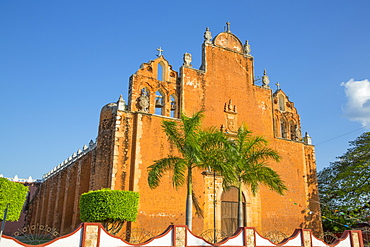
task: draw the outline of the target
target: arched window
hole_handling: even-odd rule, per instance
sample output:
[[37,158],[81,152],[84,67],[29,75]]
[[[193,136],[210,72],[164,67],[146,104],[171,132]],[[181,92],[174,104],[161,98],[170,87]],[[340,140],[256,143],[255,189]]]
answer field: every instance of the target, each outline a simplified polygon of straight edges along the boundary
[[291,120],[289,125],[290,129],[290,138],[291,140],[295,140],[297,139],[296,130],[296,126],[294,122],[292,121]]
[[155,114],[160,115],[164,115],[164,95],[159,91],[156,92],[155,109]]
[[[222,193],[221,202],[221,230],[227,234],[229,236],[231,236],[237,230],[238,226],[238,196],[239,192],[238,188],[234,187],[229,187]],[[243,224],[246,225],[246,207],[244,195],[242,199],[243,201]]]
[[285,100],[283,95],[279,95],[278,100],[279,104],[279,108],[281,111],[285,111]]
[[164,64],[161,61],[159,64],[158,62],[157,69],[157,80],[162,81],[164,80],[165,68]]
[[176,99],[174,95],[171,95],[170,98],[170,117],[174,118],[176,117],[177,103]]
[[286,138],[287,137],[286,134],[287,134],[286,131],[286,125],[284,120],[282,118],[280,121],[280,130],[281,136],[282,138]]

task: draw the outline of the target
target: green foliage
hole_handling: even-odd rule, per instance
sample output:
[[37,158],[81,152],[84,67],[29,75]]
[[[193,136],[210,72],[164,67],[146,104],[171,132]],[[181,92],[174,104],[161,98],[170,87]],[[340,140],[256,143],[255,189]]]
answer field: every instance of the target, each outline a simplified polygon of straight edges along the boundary
[[354,226],[359,223],[369,220],[370,216],[370,132],[364,133],[355,140],[350,142],[351,148],[328,167],[319,172],[318,178],[320,198],[324,230],[335,232],[340,232]]
[[[165,172],[169,171],[173,171],[172,182],[174,187],[178,187],[190,182],[191,181],[188,172],[194,168],[209,169],[217,166],[217,170],[221,170],[223,159],[223,152],[222,147],[226,140],[225,136],[220,132],[214,128],[212,128],[205,130],[201,129],[201,121],[203,117],[202,112],[199,112],[190,117],[182,115],[180,124],[173,121],[163,121],[162,127],[170,142],[176,146],[180,154],[179,157],[171,155],[165,158],[155,161],[152,165],[148,167],[148,184],[152,189],[156,188]],[[190,179],[186,182],[186,178]]]
[[239,188],[244,184],[250,187],[253,194],[255,195],[262,184],[266,186],[280,194],[282,194],[287,189],[280,177],[273,169],[268,166],[267,161],[272,160],[279,162],[280,158],[279,154],[274,150],[268,147],[268,143],[263,137],[257,136],[253,136],[246,126],[241,126],[238,131],[236,138],[230,140],[229,149],[227,153],[227,160],[234,165],[232,171],[229,172],[229,177],[224,181],[232,185]]
[[129,191],[124,191],[105,189],[95,191],[90,191],[81,195],[79,205],[80,203],[80,215],[81,221],[86,222],[99,222],[106,223],[104,222],[125,221],[136,221],[137,216],[138,212],[139,194],[137,192]]
[[[162,127],[168,139],[177,149],[180,155],[176,156],[170,155],[162,159],[156,161],[148,167],[148,185],[153,189],[159,186],[160,180],[167,171],[172,171],[172,184],[176,188],[185,184],[187,185],[188,202],[186,208],[187,221],[186,223],[191,229],[191,213],[193,192],[192,187],[192,172],[194,168],[199,168],[203,170],[207,170],[212,167],[215,170],[221,171],[222,163],[224,163],[222,147],[226,139],[224,135],[214,128],[206,130],[201,129],[201,121],[203,117],[203,112],[197,112],[192,117],[188,117],[183,114],[180,123],[173,121],[163,121]],[[197,210],[197,214],[202,215],[201,211]],[[200,209],[197,206],[195,200],[195,208]]]
[[22,184],[10,181],[5,178],[0,178],[0,220],[3,220],[3,213],[6,208],[7,204],[9,203],[8,211],[6,221],[16,221],[18,220],[28,193],[28,188]]
[[255,196],[261,184],[280,194],[282,194],[287,189],[280,177],[273,169],[268,166],[267,161],[269,160],[280,161],[280,157],[276,151],[268,147],[267,141],[263,137],[257,136],[252,136],[251,133],[243,124],[238,130],[237,136],[234,138],[229,140],[229,144],[225,146],[227,147],[226,157],[226,161],[234,166],[230,171],[225,172],[224,181],[228,186],[234,186],[239,189],[238,206],[238,226],[243,227],[242,202],[241,204],[242,196],[242,185],[247,185]]

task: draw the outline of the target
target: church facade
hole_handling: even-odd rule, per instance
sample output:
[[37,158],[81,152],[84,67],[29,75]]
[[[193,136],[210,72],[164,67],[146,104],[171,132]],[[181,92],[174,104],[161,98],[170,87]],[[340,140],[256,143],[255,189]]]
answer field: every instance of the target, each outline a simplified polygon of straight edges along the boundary
[[[139,214],[136,222],[125,223],[125,229],[143,228],[154,233],[159,233],[171,224],[185,224],[185,212],[186,188],[174,189],[171,184],[170,175],[164,176],[158,188],[150,190],[147,180],[147,169],[153,162],[170,154],[176,154],[176,150],[168,141],[161,126],[163,120],[178,121],[181,113],[190,116],[197,111],[204,111],[203,127],[216,126],[222,131],[233,135],[241,124],[246,124],[253,134],[265,137],[268,141],[270,147],[278,151],[282,158],[279,163],[269,162],[270,166],[279,173],[288,188],[283,197],[262,186],[255,197],[247,188],[243,188],[244,214],[245,226],[254,227],[263,234],[279,230],[289,236],[296,228],[311,228],[318,234],[322,231],[320,210],[316,178],[316,168],[314,148],[307,133],[303,138],[301,132],[300,117],[294,105],[280,88],[273,92],[269,85],[269,79],[265,71],[261,85],[256,85],[254,77],[253,59],[248,42],[243,43],[228,29],[213,38],[211,33],[207,27],[204,37],[201,68],[197,70],[191,66],[191,54],[185,53],[183,66],[177,72],[160,53],[157,58],[141,65],[140,69],[130,77],[128,103],[121,96],[117,102],[105,105],[101,110],[97,139],[70,157],[44,176],[44,180],[30,210],[30,224],[40,224],[47,225],[63,234],[70,232],[80,224],[78,203],[80,195],[85,192],[105,188],[136,191],[140,194]],[[193,215],[193,231],[198,234],[210,229],[218,229],[231,235],[236,228],[236,212],[237,192],[235,188],[224,190],[221,185],[223,178],[208,171],[197,170],[194,174],[194,191],[204,215]]]

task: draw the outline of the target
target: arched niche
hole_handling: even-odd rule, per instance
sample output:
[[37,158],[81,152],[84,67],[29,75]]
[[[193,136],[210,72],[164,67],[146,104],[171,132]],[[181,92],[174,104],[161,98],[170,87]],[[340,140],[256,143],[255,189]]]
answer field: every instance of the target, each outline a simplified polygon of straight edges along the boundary
[[285,111],[285,99],[283,95],[279,95],[278,98],[279,109],[282,111]]
[[287,138],[287,128],[285,120],[282,118],[280,120],[280,132],[281,138]]
[[177,118],[178,103],[177,98],[175,95],[171,95],[170,98],[170,117],[175,118]]
[[164,63],[162,61],[158,63],[157,66],[157,80],[161,81],[165,81],[165,68],[166,68]]
[[164,93],[159,90],[160,91],[156,91],[155,96],[155,114],[158,115],[164,115],[165,98],[165,97]]

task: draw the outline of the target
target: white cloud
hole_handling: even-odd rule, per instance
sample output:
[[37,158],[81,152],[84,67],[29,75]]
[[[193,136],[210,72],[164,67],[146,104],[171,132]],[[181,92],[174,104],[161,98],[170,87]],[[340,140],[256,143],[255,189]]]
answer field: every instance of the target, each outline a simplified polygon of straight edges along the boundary
[[347,82],[342,82],[341,85],[345,87],[345,93],[347,98],[347,102],[343,108],[344,117],[348,118],[349,120],[354,121],[360,122],[363,126],[370,125],[370,81],[367,79],[360,81],[356,81],[352,79]]

